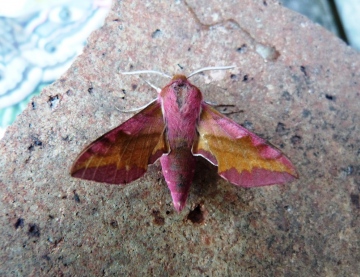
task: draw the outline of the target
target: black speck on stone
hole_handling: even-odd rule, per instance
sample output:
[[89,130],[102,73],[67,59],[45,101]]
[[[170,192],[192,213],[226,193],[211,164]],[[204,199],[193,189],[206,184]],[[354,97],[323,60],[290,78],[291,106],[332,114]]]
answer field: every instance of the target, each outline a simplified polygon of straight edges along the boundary
[[76,203],[80,203],[80,199],[79,195],[75,192],[74,193],[74,199]]
[[335,101],[336,99],[336,97],[328,94],[325,94],[326,99],[331,101]]
[[118,222],[115,220],[111,220],[110,225],[110,226],[114,228],[118,228]]
[[252,122],[251,122],[247,120],[245,120],[243,124],[243,128],[244,127],[247,129],[251,130],[253,127],[253,126]]
[[288,134],[289,130],[290,129],[286,128],[285,124],[280,122],[279,122],[276,128],[276,131],[280,136]]
[[155,223],[153,224],[159,225],[163,225],[165,224],[165,220],[164,217],[161,216],[160,211],[154,210],[153,209],[152,214],[154,218],[153,222]]
[[295,145],[299,144],[300,143],[302,139],[301,136],[295,135],[296,136],[292,136],[291,139],[291,143]]
[[311,115],[311,112],[309,110],[305,109],[304,109],[302,113],[303,117],[306,118]]
[[44,255],[40,258],[46,259],[44,260],[49,261],[52,259],[47,255]]
[[31,237],[40,237],[40,229],[38,225],[36,224],[29,224],[28,235]]
[[238,80],[238,76],[235,74],[231,74],[230,77],[232,80]]
[[205,217],[204,212],[201,206],[201,204],[200,204],[196,206],[194,210],[190,211],[190,212],[187,217],[187,219],[191,221],[193,223],[200,224],[204,222],[205,221]]
[[282,99],[283,97],[284,99],[289,101],[290,99],[291,101],[291,96],[289,92],[288,91],[284,91],[282,95]]
[[352,205],[353,205],[358,209],[360,209],[360,199],[359,194],[351,194],[350,197]]
[[51,109],[52,107],[52,109],[56,107],[58,105],[59,101],[59,96],[57,95],[53,96],[50,96],[48,102]]
[[42,146],[42,140],[41,142],[38,138],[34,137],[33,139],[35,147],[36,146]]
[[152,34],[151,36],[152,38],[156,38],[160,37],[162,33],[160,29],[156,29]]
[[37,138],[38,137],[32,136],[33,143],[28,147],[29,152],[30,151],[33,151],[35,146],[42,146],[43,142],[42,144],[42,141]]
[[18,219],[14,225],[15,229],[19,229],[17,228],[22,227],[24,226],[24,219],[22,218],[18,218]]
[[239,53],[245,53],[247,49],[247,46],[248,45],[244,44],[243,45],[237,48],[236,51]]
[[305,66],[300,66],[300,69],[302,73],[306,76],[307,76],[307,74]]
[[344,171],[345,171],[346,175],[351,175],[354,171],[354,167],[352,165],[348,165],[350,166],[346,167]]

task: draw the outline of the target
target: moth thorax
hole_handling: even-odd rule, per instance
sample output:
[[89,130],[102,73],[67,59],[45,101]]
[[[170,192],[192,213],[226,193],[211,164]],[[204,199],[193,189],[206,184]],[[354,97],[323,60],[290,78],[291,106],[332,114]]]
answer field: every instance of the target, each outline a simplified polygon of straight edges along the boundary
[[176,99],[176,102],[178,106],[179,110],[182,110],[183,106],[186,104],[189,92],[189,88],[187,84],[188,83],[182,82],[177,82],[179,83],[175,83],[173,87]]

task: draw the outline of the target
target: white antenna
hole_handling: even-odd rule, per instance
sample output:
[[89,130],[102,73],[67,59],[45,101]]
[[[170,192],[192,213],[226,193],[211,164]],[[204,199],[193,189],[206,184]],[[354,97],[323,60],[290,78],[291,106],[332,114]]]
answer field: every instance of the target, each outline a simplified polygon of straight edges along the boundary
[[211,67],[205,67],[197,70],[188,75],[187,78],[189,78],[199,73],[204,71],[215,70],[223,70],[235,68],[236,66],[232,65],[234,66],[227,66]]
[[124,75],[131,75],[148,74],[157,74],[168,78],[171,79],[172,77],[162,72],[153,70],[142,70],[138,71],[123,72],[119,72]]
[[[119,72],[123,75],[130,75],[149,74],[157,74],[165,77],[170,79],[173,78],[169,75],[165,73],[159,71],[151,70],[142,70],[138,71],[122,72]],[[232,65],[234,66],[225,66],[211,67],[207,67],[201,68],[193,72],[186,77],[189,78],[201,72],[212,70],[225,70],[235,68],[236,66]]]

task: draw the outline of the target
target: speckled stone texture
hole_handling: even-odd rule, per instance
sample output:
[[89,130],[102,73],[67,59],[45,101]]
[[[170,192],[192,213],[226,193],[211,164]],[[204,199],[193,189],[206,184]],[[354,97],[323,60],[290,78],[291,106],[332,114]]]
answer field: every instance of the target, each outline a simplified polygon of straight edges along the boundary
[[[115,2],[104,27],[92,35],[84,52],[63,76],[34,99],[8,130],[0,145],[0,189],[1,201],[0,276],[276,276],[358,276],[360,269],[360,206],[359,202],[360,184],[360,108],[360,55],[321,27],[286,9],[273,0],[213,1],[126,1]],[[237,65],[233,70],[207,72],[192,78],[192,82],[200,88],[208,101],[223,104],[236,104],[227,111],[244,111],[230,114],[231,118],[268,140],[289,156],[299,170],[300,180],[287,185],[247,189],[236,187],[217,176],[215,167],[200,159],[187,205],[181,214],[174,212],[170,194],[162,177],[159,162],[151,166],[144,177],[126,186],[107,185],[71,178],[68,172],[78,153],[89,143],[132,115],[119,111],[142,106],[155,97],[156,93],[143,79],[161,88],[169,81],[157,75],[123,76],[118,71],[146,69],[160,70],[169,74],[182,73],[187,74],[202,66]]]

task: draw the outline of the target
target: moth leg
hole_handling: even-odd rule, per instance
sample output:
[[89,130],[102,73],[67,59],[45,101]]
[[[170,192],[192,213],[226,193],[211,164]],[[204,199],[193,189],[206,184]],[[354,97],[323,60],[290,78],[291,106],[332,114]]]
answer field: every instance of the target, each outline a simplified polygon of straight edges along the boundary
[[[213,107],[223,114],[226,115],[234,114],[237,113],[241,113],[245,111],[243,110],[227,111],[228,106],[229,107],[234,108],[237,106],[233,104],[219,104],[212,102],[208,101],[204,101],[204,102]],[[221,109],[222,108],[224,109]]]
[[154,99],[148,103],[140,107],[128,110],[122,110],[116,107],[115,107],[119,112],[126,113],[130,113],[137,112],[144,109],[145,108],[157,100],[157,98]]

